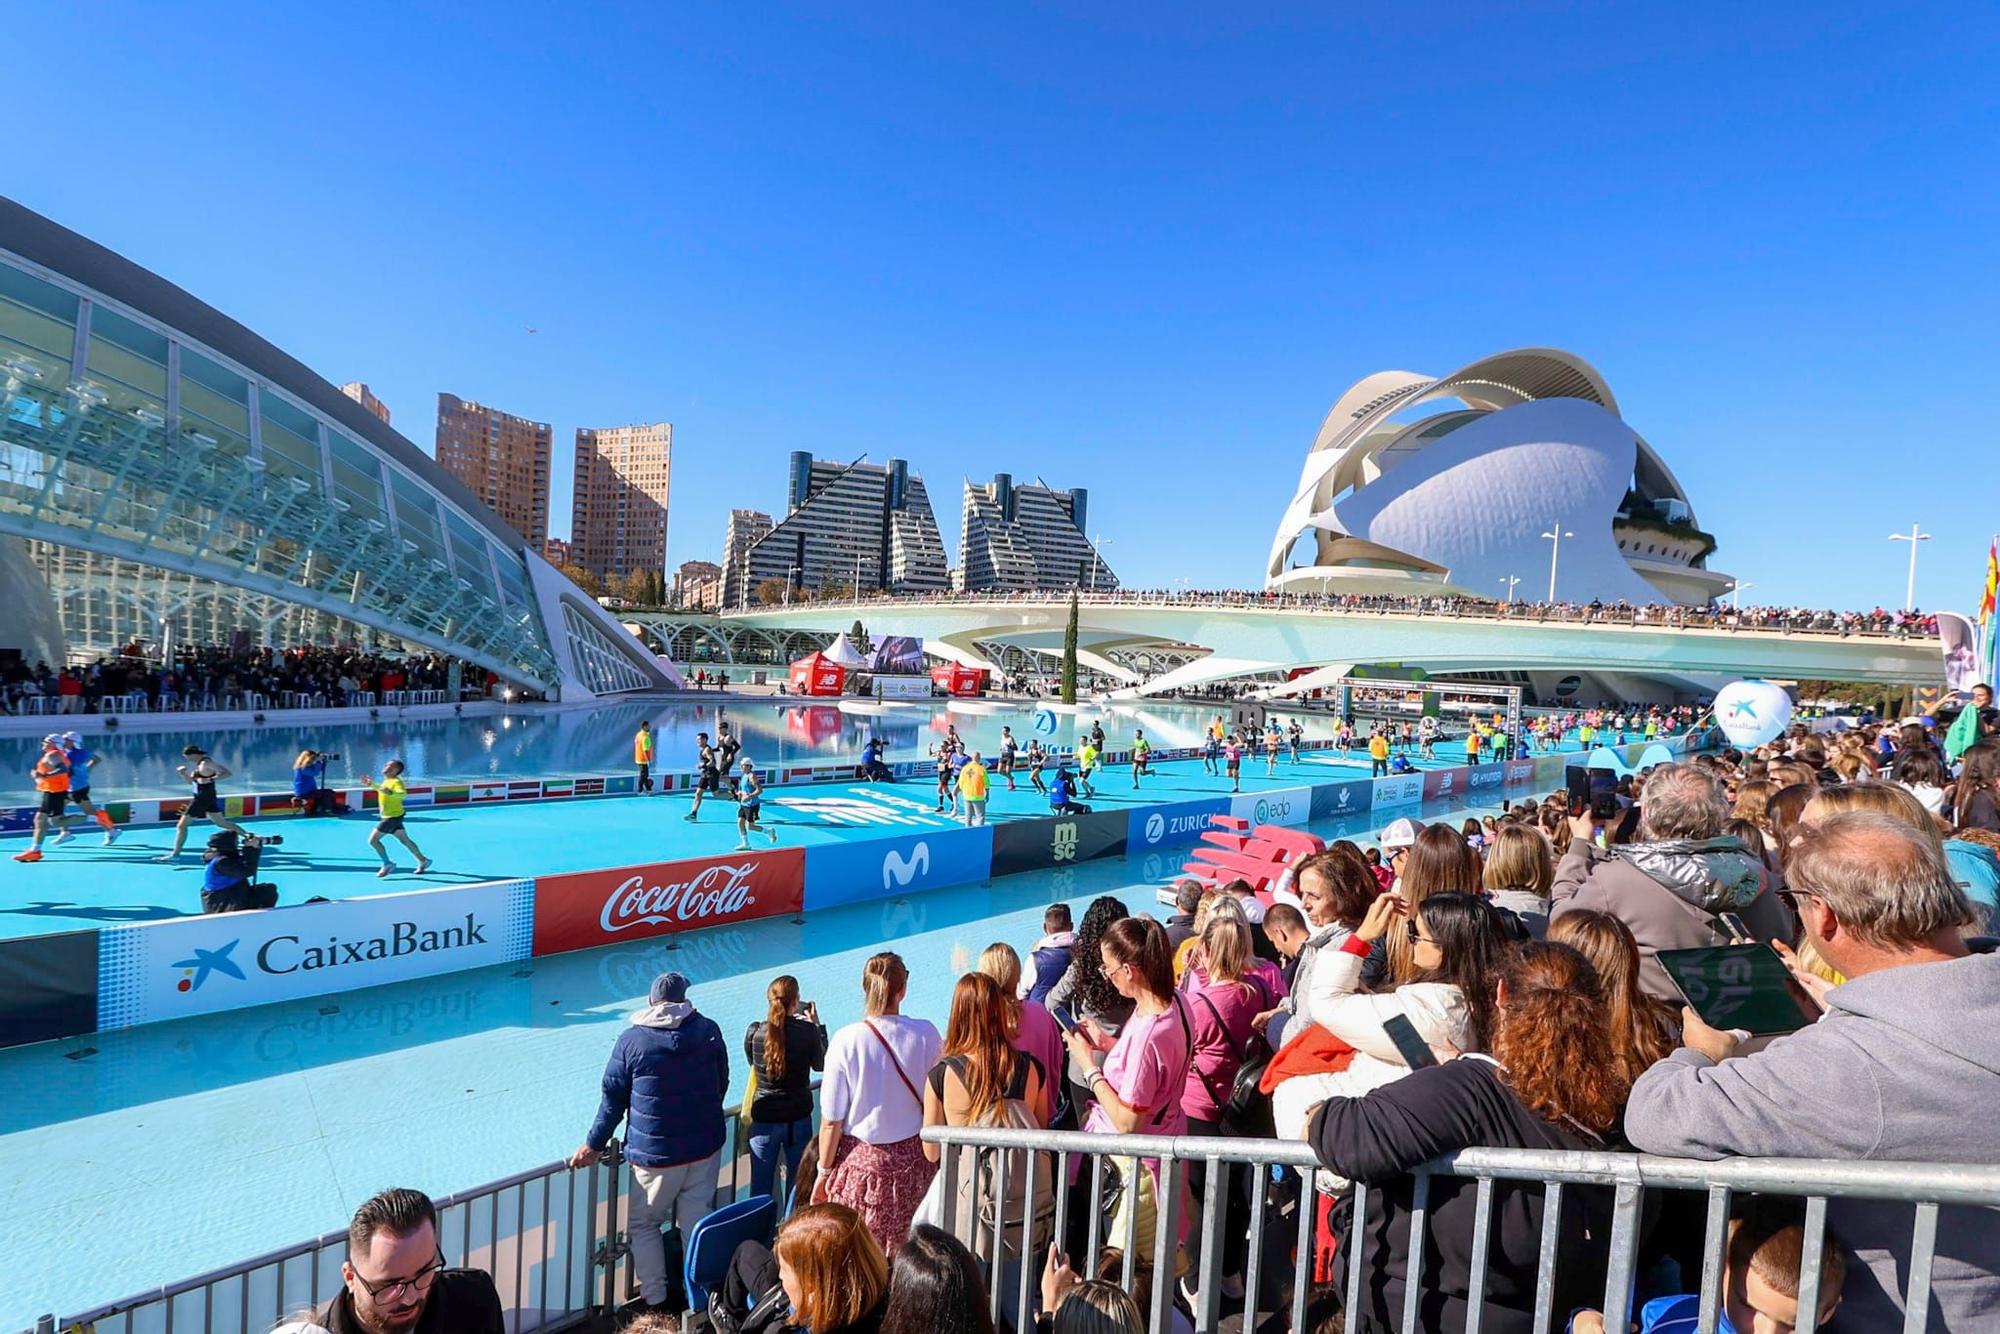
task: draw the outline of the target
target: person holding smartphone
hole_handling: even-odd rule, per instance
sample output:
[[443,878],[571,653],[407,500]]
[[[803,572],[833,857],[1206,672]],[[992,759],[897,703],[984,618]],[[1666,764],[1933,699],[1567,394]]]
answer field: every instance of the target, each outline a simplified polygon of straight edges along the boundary
[[756,1083],[748,1107],[751,1195],[770,1195],[782,1162],[787,1189],[797,1184],[800,1161],[813,1133],[812,1075],[824,1068],[829,1036],[813,1001],[801,1001],[796,977],[780,974],[767,987],[768,1016],[749,1025],[742,1046]]

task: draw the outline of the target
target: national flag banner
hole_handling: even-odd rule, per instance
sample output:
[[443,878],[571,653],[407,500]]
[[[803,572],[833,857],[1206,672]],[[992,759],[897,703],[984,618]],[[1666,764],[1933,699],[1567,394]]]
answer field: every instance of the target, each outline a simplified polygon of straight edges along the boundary
[[549,798],[568,797],[574,794],[574,781],[570,779],[557,779],[555,780],[544,780],[541,785],[541,796]]
[[470,785],[439,785],[434,790],[434,805],[463,804],[470,800]]
[[1996,612],[1996,600],[2000,598],[2000,536],[1996,536],[1989,545],[1989,553],[1978,616],[1979,624],[1986,625]]
[[434,797],[434,789],[430,784],[409,786],[406,790],[405,804],[409,806],[430,805],[435,804]]
[[637,788],[636,775],[613,775],[604,779],[604,793],[609,794],[630,794],[636,792]]
[[527,780],[525,781],[512,781],[507,784],[507,792],[509,799],[535,799],[543,795],[543,783],[539,780]]
[[573,790],[574,795],[601,795],[604,791],[604,779],[600,777],[587,777],[575,779]]
[[488,782],[469,784],[469,801],[476,802],[505,800],[509,795],[510,785],[504,782]]

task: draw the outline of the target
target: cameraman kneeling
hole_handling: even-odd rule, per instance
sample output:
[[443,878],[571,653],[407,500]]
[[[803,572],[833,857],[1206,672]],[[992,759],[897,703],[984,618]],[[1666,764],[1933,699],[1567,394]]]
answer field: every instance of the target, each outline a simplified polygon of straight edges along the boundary
[[274,885],[253,883],[264,843],[280,841],[246,834],[241,841],[230,831],[220,831],[209,839],[204,852],[204,875],[201,896],[203,913],[217,913],[269,908],[277,904],[277,891]]

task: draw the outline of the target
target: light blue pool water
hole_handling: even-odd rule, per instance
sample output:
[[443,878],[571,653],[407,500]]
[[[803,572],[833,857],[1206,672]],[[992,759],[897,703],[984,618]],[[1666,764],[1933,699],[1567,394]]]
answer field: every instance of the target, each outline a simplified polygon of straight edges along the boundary
[[[974,747],[994,755],[1004,725],[1025,745],[1032,732],[1033,704],[979,701],[979,709],[1001,705],[1003,713],[972,712],[963,705],[918,703],[877,716],[849,714],[830,704],[627,700],[579,710],[511,705],[494,717],[399,720],[387,713],[373,721],[305,726],[274,712],[265,723],[202,731],[107,729],[99,716],[50,720],[51,729],[79,731],[100,761],[92,772],[93,792],[104,799],[186,794],[175,768],[187,743],[199,742],[233,774],[223,793],[289,791],[293,761],[304,747],[340,755],[327,771],[330,784],[350,787],[358,774],[379,774],[386,760],[400,757],[410,765],[412,782],[444,782],[630,771],[633,734],[643,718],[653,723],[660,769],[692,769],[698,731],[716,735],[716,722],[726,718],[751,758],[765,765],[856,759],[870,734],[884,738],[890,760],[921,757],[953,726]],[[1156,750],[1196,746],[1219,705],[1117,703],[1094,715],[1058,714],[1055,733],[1040,736],[1045,745],[1069,746],[1093,721],[1101,722],[1112,749],[1123,749],[1141,727]],[[0,805],[33,804],[29,772],[39,751],[39,734],[0,737]],[[1330,738],[1335,720],[1328,713],[1298,713],[1308,739]],[[1436,760],[1421,766],[1464,763],[1462,742],[1440,743]]]
[[[672,967],[693,978],[696,1005],[720,1023],[737,1061],[732,1096],[742,1091],[741,1034],[762,1012],[769,978],[789,971],[833,1027],[859,1018],[861,962],[882,947],[901,951],[913,973],[907,1010],[942,1025],[954,980],[986,944],[1003,939],[1024,952],[1037,938],[1044,906],[1066,900],[1078,914],[1097,893],[1118,892],[1132,911],[1158,911],[1149,880],[1171,870],[1154,854],[815,912],[802,923],[771,919],[354,992],[0,1051],[0,1329],[26,1329],[43,1312],[71,1313],[339,1227],[362,1199],[386,1185],[411,1185],[441,1195],[556,1160],[579,1144],[596,1105],[598,1080],[611,1044],[656,973]],[[572,821],[588,809],[594,841],[599,812],[666,810],[641,798],[476,813]],[[1322,837],[1368,837],[1371,818],[1314,823]],[[1423,809],[1428,819],[1487,810],[1442,802]],[[418,833],[446,846],[443,825]]]

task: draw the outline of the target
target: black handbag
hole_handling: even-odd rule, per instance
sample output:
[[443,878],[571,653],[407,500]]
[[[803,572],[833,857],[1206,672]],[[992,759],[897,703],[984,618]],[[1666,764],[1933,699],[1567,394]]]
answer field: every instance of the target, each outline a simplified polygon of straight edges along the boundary
[[[1202,1075],[1204,1086],[1220,1109],[1219,1124],[1232,1135],[1256,1138],[1273,1137],[1275,1130],[1270,1098],[1258,1088],[1262,1075],[1273,1054],[1263,1034],[1253,1032],[1245,1043],[1235,1051],[1239,1065],[1226,1098]],[[1209,1009],[1227,1040],[1228,1030],[1213,1002],[1204,994],[1197,992],[1197,996]]]

